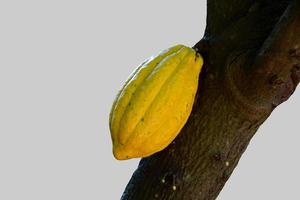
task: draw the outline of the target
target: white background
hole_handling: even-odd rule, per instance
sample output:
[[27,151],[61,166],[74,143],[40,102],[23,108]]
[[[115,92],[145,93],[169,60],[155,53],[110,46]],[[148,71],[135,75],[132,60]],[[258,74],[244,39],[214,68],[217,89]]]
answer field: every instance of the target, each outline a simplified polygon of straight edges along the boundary
[[[108,114],[115,95],[132,70],[145,59],[157,52],[178,43],[192,46],[202,37],[205,25],[206,7],[204,0],[189,0],[185,1],[161,0],[146,1],[136,0],[93,0],[79,1],[63,0],[41,1],[1,0],[0,5],[0,200],[112,200],[119,199],[139,160],[117,161],[112,157],[110,134],[108,128]],[[241,199],[245,200],[260,199],[280,200],[285,199],[299,199],[299,183],[300,175],[298,114],[299,114],[300,91],[298,90],[287,102],[277,108],[255,136],[232,176],[217,200],[228,200]]]

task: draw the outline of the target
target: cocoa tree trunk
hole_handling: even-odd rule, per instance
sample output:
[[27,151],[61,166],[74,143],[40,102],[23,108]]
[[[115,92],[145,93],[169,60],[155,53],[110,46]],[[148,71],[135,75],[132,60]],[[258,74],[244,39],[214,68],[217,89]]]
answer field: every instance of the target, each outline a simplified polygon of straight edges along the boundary
[[192,112],[188,121],[176,139],[164,150],[149,157],[142,159],[123,193],[122,200],[148,200],[152,199],[169,200],[211,200],[216,198],[234,169],[254,134],[276,106],[288,99],[295,89],[300,79],[300,0],[207,0],[207,25],[204,37],[193,47],[204,56],[205,65],[200,75],[199,87]]

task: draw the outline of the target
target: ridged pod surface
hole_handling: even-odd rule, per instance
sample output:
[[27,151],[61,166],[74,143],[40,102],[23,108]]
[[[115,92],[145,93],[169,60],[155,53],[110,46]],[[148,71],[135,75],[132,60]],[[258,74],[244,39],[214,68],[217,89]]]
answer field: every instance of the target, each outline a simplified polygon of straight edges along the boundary
[[198,85],[198,78],[203,62],[202,57],[192,48],[181,45],[176,45],[147,60],[138,67],[125,83],[123,87],[118,94],[114,102],[111,110],[109,122],[111,135],[113,143],[113,153],[116,159],[122,160],[139,157],[145,157],[162,150],[170,144],[178,134],[186,122],[191,112]]

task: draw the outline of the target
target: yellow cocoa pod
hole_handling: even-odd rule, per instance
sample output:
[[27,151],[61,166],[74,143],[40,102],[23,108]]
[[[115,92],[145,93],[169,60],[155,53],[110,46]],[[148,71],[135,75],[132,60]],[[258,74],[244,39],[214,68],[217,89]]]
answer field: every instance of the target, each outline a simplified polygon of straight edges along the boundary
[[198,78],[203,62],[202,57],[192,48],[181,45],[177,45],[173,47],[163,51],[147,60],[138,67],[129,78],[121,89],[114,102],[111,110],[109,122],[111,135],[113,143],[113,153],[116,159],[121,160],[139,157],[145,157],[162,150],[170,144],[178,134],[186,122],[191,112],[198,85]]

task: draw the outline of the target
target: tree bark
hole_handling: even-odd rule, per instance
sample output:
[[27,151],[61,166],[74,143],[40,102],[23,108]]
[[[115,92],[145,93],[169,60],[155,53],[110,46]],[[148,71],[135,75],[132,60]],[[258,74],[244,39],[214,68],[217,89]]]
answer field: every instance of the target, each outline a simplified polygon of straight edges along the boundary
[[164,150],[149,157],[142,159],[123,193],[122,200],[148,200],[152,199],[169,200],[212,200],[216,198],[231,174],[254,134],[260,126],[267,118],[275,107],[288,99],[295,89],[300,79],[300,0],[207,0],[207,24],[204,37],[193,47],[203,55],[205,63],[200,75],[199,86],[192,112],[186,124],[176,139]]

